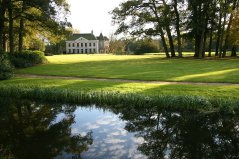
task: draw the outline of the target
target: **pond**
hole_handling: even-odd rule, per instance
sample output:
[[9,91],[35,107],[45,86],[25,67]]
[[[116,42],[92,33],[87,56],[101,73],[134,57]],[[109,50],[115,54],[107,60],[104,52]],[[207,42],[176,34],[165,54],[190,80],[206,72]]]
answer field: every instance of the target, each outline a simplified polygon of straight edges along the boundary
[[125,159],[129,158],[136,159],[150,158],[154,159],[167,158],[239,158],[239,116],[236,114],[223,114],[218,112],[208,113],[185,111],[176,111],[160,109],[160,107],[149,108],[145,107],[138,108],[137,106],[111,106],[81,105],[50,103],[26,100],[17,100],[0,98],[0,158],[37,159],[79,159],[83,158],[88,159],[114,159]]

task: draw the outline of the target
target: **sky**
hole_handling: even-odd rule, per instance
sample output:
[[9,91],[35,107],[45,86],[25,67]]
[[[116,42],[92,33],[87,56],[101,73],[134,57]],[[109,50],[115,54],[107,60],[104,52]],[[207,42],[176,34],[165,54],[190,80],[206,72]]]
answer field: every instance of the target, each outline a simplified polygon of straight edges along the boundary
[[100,36],[98,35],[102,32],[104,36],[108,36],[116,30],[116,26],[112,26],[112,20],[111,16],[109,12],[119,5],[122,0],[68,0],[68,1],[70,5],[70,9],[71,13],[69,17],[69,20],[72,24],[74,29],[76,29],[80,30],[80,33],[89,33],[93,30],[95,36]]

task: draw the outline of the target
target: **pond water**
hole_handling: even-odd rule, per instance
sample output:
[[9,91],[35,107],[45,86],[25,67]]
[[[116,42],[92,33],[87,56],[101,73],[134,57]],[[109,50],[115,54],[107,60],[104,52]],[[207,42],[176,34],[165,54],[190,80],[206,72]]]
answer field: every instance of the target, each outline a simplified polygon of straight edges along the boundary
[[154,159],[165,158],[239,158],[239,115],[215,113],[204,113],[188,111],[175,111],[163,110],[159,107],[149,108],[139,108],[136,106],[115,106],[111,107],[107,106],[85,105],[80,106],[67,104],[48,103],[25,100],[16,100],[0,98],[0,158],[37,159],[104,159],[125,159],[129,158],[136,159],[150,158]]

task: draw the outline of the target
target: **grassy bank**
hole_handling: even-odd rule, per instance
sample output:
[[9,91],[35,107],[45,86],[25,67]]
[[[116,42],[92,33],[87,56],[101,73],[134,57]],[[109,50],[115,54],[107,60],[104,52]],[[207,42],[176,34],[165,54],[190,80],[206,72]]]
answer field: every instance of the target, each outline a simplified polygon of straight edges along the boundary
[[150,106],[161,106],[168,109],[180,109],[213,110],[217,109],[234,111],[239,108],[239,87],[223,86],[206,86],[184,85],[167,85],[153,84],[131,83],[114,82],[104,81],[76,80],[48,79],[20,78],[16,78],[14,79],[0,82],[0,96],[6,96],[21,98],[25,98],[47,100],[57,102],[89,103],[104,104],[114,105],[121,104],[125,105]]
[[18,73],[44,75],[66,76],[81,77],[91,77],[114,78],[128,79],[147,80],[176,81],[208,82],[224,82],[239,83],[239,58],[229,59],[215,59],[197,60],[189,58],[183,59],[166,59],[159,55],[126,56],[106,55],[56,55],[58,56],[47,57],[50,63],[50,64],[38,66],[30,68],[18,70],[15,72]]
[[152,107],[159,106],[162,108],[169,110],[186,110],[209,111],[215,111],[234,112],[238,112],[239,108],[239,100],[232,100],[205,98],[199,96],[183,95],[158,95],[160,96],[151,95],[147,96],[134,93],[125,93],[106,91],[87,91],[81,90],[75,91],[67,89],[47,88],[35,87],[9,86],[11,87],[4,86],[0,86],[1,91],[0,92],[0,97],[12,97],[22,99],[34,99],[47,101],[68,103],[87,104],[107,105],[116,106],[127,106],[148,107]]
[[74,91],[82,90],[87,91],[101,91],[99,92],[105,91],[125,93],[134,93],[144,95],[184,95],[201,96],[207,98],[212,98],[235,99],[239,99],[239,86],[224,86],[196,85],[164,84],[140,83],[129,83],[110,81],[104,81],[84,80],[54,79],[32,78],[15,78],[10,80],[0,82],[0,86],[4,86],[8,87],[13,86],[15,87],[20,86],[21,88],[28,87],[52,88],[62,89],[66,89]]

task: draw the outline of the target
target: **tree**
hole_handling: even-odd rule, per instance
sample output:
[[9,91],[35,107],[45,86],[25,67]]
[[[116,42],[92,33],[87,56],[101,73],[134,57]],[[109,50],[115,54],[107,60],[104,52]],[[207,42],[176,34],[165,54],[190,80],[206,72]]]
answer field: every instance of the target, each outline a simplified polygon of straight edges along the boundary
[[[165,29],[169,38],[170,48],[173,57],[174,55],[175,57],[174,50],[174,46],[172,40],[172,38],[169,26],[167,25],[169,21],[169,17],[168,16],[164,17],[163,15],[165,15],[170,12],[169,11],[168,6],[165,1],[162,3],[158,3],[158,1],[154,0],[144,0],[138,1],[134,0],[130,0],[120,4],[120,7],[115,8],[112,12],[114,24],[115,23],[119,24],[119,27],[116,32],[117,34],[125,32],[127,32],[133,35],[137,35],[142,36],[143,34],[147,36],[158,36],[158,34],[161,38],[165,53],[168,58],[170,57],[166,40],[165,35]],[[144,27],[149,24],[154,26],[154,28],[150,28]],[[128,24],[127,22],[130,18],[130,22]]]
[[187,41],[189,39],[194,42],[194,50],[195,52],[194,57],[199,58],[204,58],[207,50],[210,57],[212,50],[215,50],[215,56],[225,57],[227,51],[231,46],[233,50],[236,48],[229,45],[230,33],[232,28],[232,24],[234,20],[233,16],[234,16],[233,12],[238,9],[239,0],[210,0],[212,1],[204,0],[129,0],[120,4],[120,6],[116,8],[111,12],[113,16],[113,21],[119,25],[118,29],[116,33],[128,32],[130,34],[140,36],[160,36],[166,56],[170,58],[169,49],[171,52],[171,57],[175,56],[173,43],[175,39],[177,40],[179,57],[182,57],[182,42],[186,40],[182,38],[187,37]]
[[5,45],[4,47],[5,43],[4,38],[5,34],[4,36],[5,22],[4,24],[5,20],[5,14],[7,6],[7,0],[0,0],[0,52],[5,51]]
[[[22,52],[24,44],[24,38],[28,36],[29,37],[33,37],[33,39],[38,37],[43,36],[49,39],[53,37],[61,37],[67,35],[68,31],[66,31],[66,27],[71,27],[71,24],[68,22],[66,17],[69,12],[69,6],[66,0],[47,0],[43,2],[42,1],[34,0],[29,1],[27,0],[0,0],[0,21],[1,19],[0,26],[0,41],[1,45],[0,49],[5,50],[5,31],[7,30],[9,35],[8,36],[8,40],[10,44],[10,52],[12,53],[18,48],[18,52]],[[8,25],[4,24],[8,21]],[[18,45],[14,44],[18,41]],[[18,34],[18,37],[13,35]]]
[[231,30],[231,28],[234,17],[235,12],[234,12],[237,6],[238,6],[238,2],[237,0],[233,0],[232,9],[231,13],[230,11],[229,21],[227,26],[225,39],[223,48],[223,52],[222,57],[225,57],[226,56],[227,48],[228,50],[229,40]]
[[178,4],[180,0],[173,0],[173,4],[172,4],[174,9],[175,19],[176,19],[175,22],[175,26],[177,35],[178,51],[178,56],[180,57],[184,56],[182,54],[182,44],[181,40],[180,25],[180,15],[178,9],[179,4]]
[[232,51],[231,56],[233,57],[237,56],[237,49],[239,45],[239,37],[238,39],[239,35],[239,10],[237,10],[239,9],[235,10],[233,18],[232,25],[230,32],[229,40],[232,45],[232,49],[231,53]]

